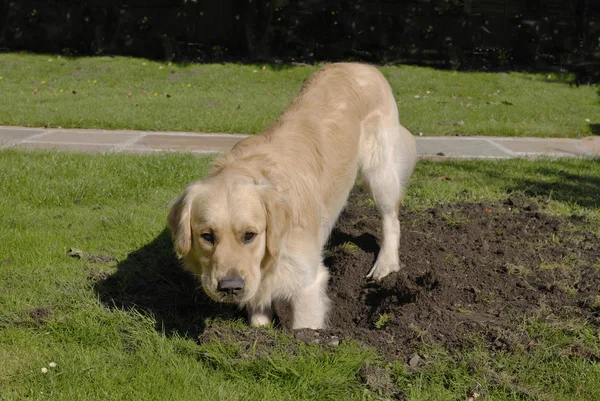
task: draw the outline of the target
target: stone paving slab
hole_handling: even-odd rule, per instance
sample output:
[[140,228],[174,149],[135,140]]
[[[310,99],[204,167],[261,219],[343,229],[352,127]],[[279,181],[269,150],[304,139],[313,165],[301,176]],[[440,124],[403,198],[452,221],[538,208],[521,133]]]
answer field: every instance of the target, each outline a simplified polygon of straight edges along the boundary
[[509,152],[497,146],[489,139],[480,137],[475,138],[471,137],[465,137],[457,139],[457,137],[417,137],[417,151],[420,156],[438,156],[456,158],[505,158],[513,156]]
[[580,148],[581,148],[590,155],[600,156],[600,136],[590,136],[592,137],[587,137],[580,140],[579,143]]
[[12,146],[20,142],[45,133],[44,130],[3,127],[0,131],[0,148],[5,147]]
[[[226,151],[247,135],[233,134],[218,134],[171,132],[121,131],[70,129],[55,129],[8,127],[0,127],[0,148],[15,147],[23,149],[53,149],[80,152],[138,152],[183,151],[198,153],[216,153]],[[600,156],[600,135],[581,139],[557,138],[517,138],[495,137],[449,137],[416,137],[419,156],[429,158],[510,158],[515,157],[564,156],[577,157]]]
[[540,153],[551,155],[566,156],[580,155],[584,150],[578,145],[578,141],[567,140],[563,139],[554,139],[534,140],[527,138],[521,138],[499,139],[497,138],[492,141],[504,147],[517,155],[526,155]]
[[174,150],[181,151],[187,151],[201,153],[215,153],[230,149],[245,136],[213,135],[208,134],[200,135],[164,134],[147,134],[130,143],[121,149],[125,151],[140,151],[144,152],[153,151],[170,151]]
[[54,150],[87,153],[105,153],[115,151],[115,146],[111,144],[101,144],[71,143],[61,143],[39,142],[22,142],[14,145],[14,148],[26,150]]
[[76,130],[62,130],[60,131],[50,131],[44,134],[38,135],[31,139],[27,139],[26,142],[65,144],[99,144],[120,145],[124,145],[133,139],[140,137],[140,133],[129,132],[91,131],[84,130],[80,131]]

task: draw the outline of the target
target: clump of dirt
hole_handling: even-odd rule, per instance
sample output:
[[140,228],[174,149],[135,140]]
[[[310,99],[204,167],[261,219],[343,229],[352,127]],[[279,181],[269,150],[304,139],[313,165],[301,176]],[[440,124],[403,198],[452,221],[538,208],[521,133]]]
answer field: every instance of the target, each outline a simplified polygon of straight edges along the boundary
[[106,271],[97,270],[95,269],[91,269],[87,275],[87,279],[90,283],[95,284],[102,281],[106,280],[110,277],[110,273]]
[[365,384],[370,390],[380,394],[384,394],[387,396],[397,395],[397,388],[389,372],[385,368],[371,365],[366,361],[362,366],[360,372],[360,376]]
[[48,307],[35,307],[28,312],[29,317],[32,319],[34,324],[37,325],[41,325],[39,326],[46,324],[46,323],[50,317],[51,313],[51,309]]
[[[583,317],[600,324],[599,292],[600,279],[600,240],[586,229],[586,218],[581,216],[557,217],[543,213],[534,199],[521,198],[475,203],[464,202],[442,205],[423,211],[402,211],[400,217],[402,232],[400,248],[401,272],[392,274],[379,282],[367,280],[365,276],[375,262],[381,237],[380,219],[374,206],[361,189],[355,189],[332,235],[325,262],[330,270],[329,294],[332,300],[328,329],[316,332],[301,331],[295,334],[299,340],[327,344],[331,338],[354,339],[374,347],[388,359],[402,358],[408,360],[422,341],[433,342],[447,348],[460,347],[474,332],[483,335],[493,347],[508,349],[526,345],[532,340],[517,329],[525,317]],[[284,310],[279,312],[284,327],[290,322]],[[217,334],[208,329],[202,336],[203,341]]]
[[80,259],[88,262],[95,263],[108,263],[114,261],[119,261],[116,257],[112,255],[98,254],[91,254],[87,253],[75,248],[70,248],[67,253],[67,255],[73,258]]

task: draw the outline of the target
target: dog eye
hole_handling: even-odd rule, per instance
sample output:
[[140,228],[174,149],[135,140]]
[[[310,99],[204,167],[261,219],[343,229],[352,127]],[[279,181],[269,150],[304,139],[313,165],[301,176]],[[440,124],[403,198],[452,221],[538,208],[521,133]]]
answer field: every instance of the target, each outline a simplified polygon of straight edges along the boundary
[[257,233],[251,232],[246,232],[243,239],[245,243],[249,243],[250,242],[255,238],[256,234]]
[[213,234],[209,233],[203,233],[205,234],[201,234],[202,239],[212,244],[214,243],[214,238]]

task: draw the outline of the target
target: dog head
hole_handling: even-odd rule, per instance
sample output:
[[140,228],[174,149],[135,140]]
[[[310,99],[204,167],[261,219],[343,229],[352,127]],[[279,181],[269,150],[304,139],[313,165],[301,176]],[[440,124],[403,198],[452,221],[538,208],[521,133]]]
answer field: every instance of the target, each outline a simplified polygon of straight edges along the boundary
[[181,196],[174,200],[168,217],[168,225],[171,230],[176,254],[183,259],[185,268],[199,277],[207,294],[217,301],[244,304],[257,294],[262,279],[273,267],[279,256],[281,247],[288,231],[290,213],[287,203],[269,183],[263,184],[250,177],[224,172],[203,181],[198,181],[190,184]]

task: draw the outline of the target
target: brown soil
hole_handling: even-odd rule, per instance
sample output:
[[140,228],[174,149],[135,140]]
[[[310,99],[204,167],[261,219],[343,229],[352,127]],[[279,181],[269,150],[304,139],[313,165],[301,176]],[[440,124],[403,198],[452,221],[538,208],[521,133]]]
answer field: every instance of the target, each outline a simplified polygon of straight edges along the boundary
[[[544,213],[533,198],[514,198],[499,202],[461,203],[439,206],[425,211],[401,213],[402,237],[400,247],[402,270],[376,283],[364,278],[375,260],[381,235],[379,215],[362,190],[352,191],[348,207],[342,214],[330,241],[326,261],[331,273],[329,292],[332,302],[330,329],[317,332],[302,330],[293,333],[300,340],[335,347],[339,340],[352,339],[374,347],[388,359],[404,358],[408,361],[422,341],[432,342],[447,348],[461,347],[475,332],[495,347],[510,348],[526,344],[531,340],[519,329],[524,317],[550,319],[581,317],[596,325],[600,323],[600,240],[588,231],[585,216],[555,217]],[[157,318],[160,329],[199,337],[201,342],[216,338],[230,338],[252,346],[259,338],[270,344],[273,340],[266,331],[225,329],[205,323],[207,318],[242,316],[233,307],[212,303],[164,248],[169,246],[168,233],[164,232],[154,242],[133,253],[119,265],[117,273],[96,283],[96,289],[107,305],[128,308],[133,306],[150,312]],[[279,311],[284,328],[288,319],[285,311]]]
[[47,307],[37,307],[32,309],[27,313],[35,325],[44,325],[49,320],[51,313],[51,309]]
[[[366,195],[356,190],[349,206],[342,216],[332,239],[332,248],[326,262],[331,272],[330,293],[333,303],[330,325],[346,336],[351,336],[376,347],[388,357],[405,356],[421,339],[449,346],[460,346],[473,332],[481,333],[497,346],[510,347],[531,339],[519,337],[517,327],[525,317],[583,317],[600,324],[598,299],[600,283],[600,240],[586,230],[586,220],[580,216],[565,218],[553,217],[539,211],[540,207],[532,199],[518,198],[500,202],[466,203],[439,206],[422,212],[401,212],[402,237],[400,247],[402,271],[384,278],[381,282],[369,282],[363,277],[374,262],[378,248],[376,241],[381,237],[379,218],[374,207],[365,205]],[[349,242],[359,246],[355,247],[339,244]]]

